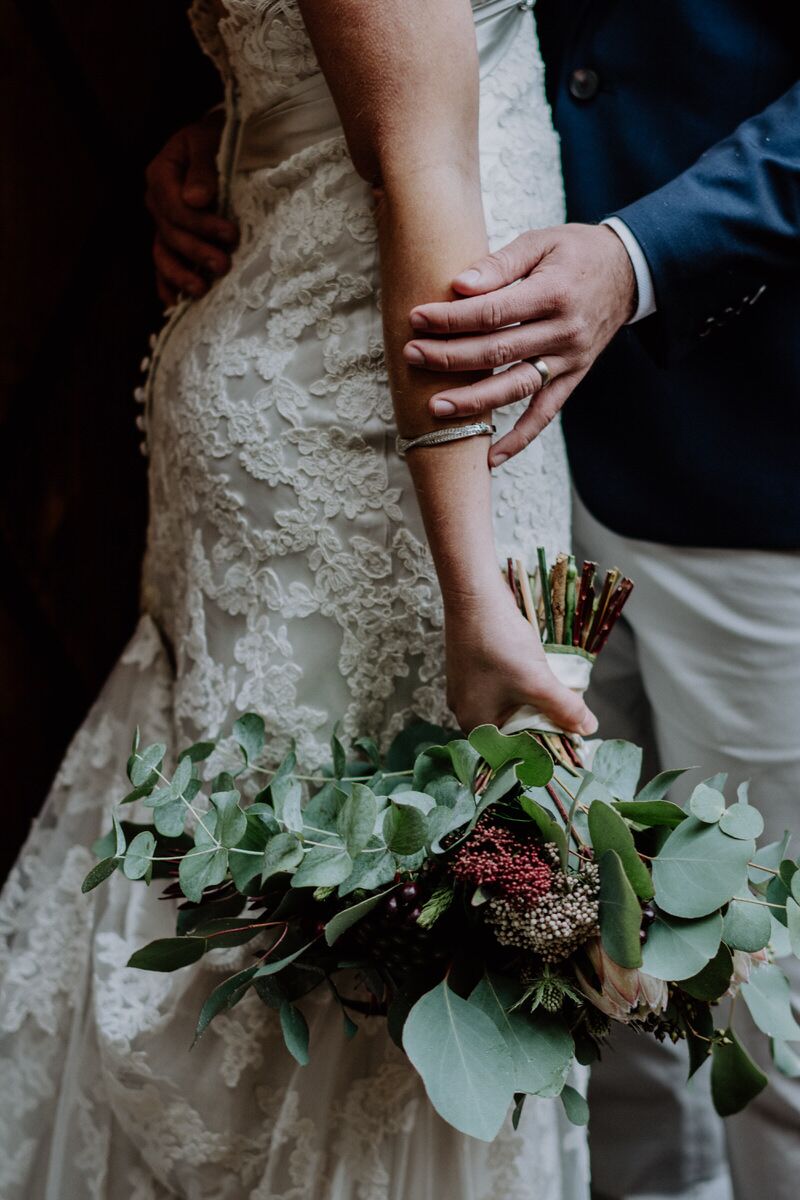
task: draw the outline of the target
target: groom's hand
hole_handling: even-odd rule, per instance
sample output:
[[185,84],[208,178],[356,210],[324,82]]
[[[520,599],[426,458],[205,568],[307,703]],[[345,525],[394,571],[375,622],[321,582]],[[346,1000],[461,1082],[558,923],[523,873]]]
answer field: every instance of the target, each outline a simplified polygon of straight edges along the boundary
[[220,110],[213,110],[201,120],[185,127],[173,135],[148,166],[146,173],[146,204],[156,226],[153,253],[158,293],[163,303],[169,307],[183,294],[198,298],[208,290],[209,281],[226,273],[230,266],[230,252],[237,241],[238,233],[236,224],[216,213],[218,187],[216,160],[224,119]]
[[[530,397],[530,404],[511,432],[495,443],[489,457],[493,468],[524,449],[556,415],[569,395],[620,327],[634,314],[636,300],[635,276],[625,246],[610,227],[570,224],[523,234],[507,246],[474,264],[453,281],[453,290],[468,298],[417,306],[409,319],[418,336],[405,347],[406,362],[435,371],[467,371],[510,366],[507,370],[470,385],[444,390],[431,397],[430,410],[437,418],[465,417]],[[538,358],[544,361],[552,381],[544,388],[542,375],[533,364]]]

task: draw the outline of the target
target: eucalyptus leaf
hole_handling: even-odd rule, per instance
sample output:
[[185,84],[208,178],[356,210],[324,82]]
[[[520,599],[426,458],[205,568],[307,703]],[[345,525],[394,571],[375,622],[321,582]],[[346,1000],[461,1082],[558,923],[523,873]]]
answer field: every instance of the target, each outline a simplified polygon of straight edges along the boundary
[[182,799],[175,799],[165,804],[161,804],[154,809],[153,816],[153,822],[158,833],[165,837],[177,837],[183,832],[187,813],[187,807]]
[[592,762],[592,771],[609,789],[615,798],[622,800],[633,800],[641,771],[642,761],[642,750],[631,743],[620,740],[606,740],[599,746]]
[[186,757],[193,763],[204,761],[212,754],[216,747],[215,743],[211,741],[203,741],[192,744],[180,752],[179,759]]
[[549,1097],[557,1096],[562,1089],[574,1057],[574,1042],[563,1020],[537,1009],[533,1015],[512,1008],[522,997],[524,989],[516,982],[487,972],[470,995],[469,1003],[479,1008],[491,1019],[502,1035],[510,1053],[513,1065],[513,1082],[515,1091]]
[[263,869],[263,860],[259,856],[265,849],[270,836],[269,829],[257,812],[253,814],[252,807],[245,812],[246,822],[245,833],[236,845],[229,850],[229,869],[236,888],[241,892]]
[[575,1126],[585,1126],[589,1123],[590,1112],[587,1100],[579,1091],[570,1085],[565,1085],[560,1095],[565,1112],[569,1121]]
[[291,884],[292,888],[328,886],[338,885],[348,878],[353,868],[353,860],[343,847],[314,846],[309,849],[292,877]]
[[469,823],[475,815],[476,809],[474,798],[467,792],[462,792],[453,807],[436,806],[428,816],[428,835],[433,855],[444,853],[445,848],[442,843],[446,836]]
[[627,802],[613,801],[613,807],[622,816],[641,825],[649,827],[658,827],[675,828],[683,822],[687,816],[686,812],[677,805],[671,802],[662,800],[652,801],[637,801]]
[[303,815],[301,806],[302,798],[302,788],[300,782],[291,776],[283,776],[272,780],[270,788],[276,819],[287,829],[294,832],[303,832]]
[[378,813],[378,807],[376,797],[370,788],[360,783],[354,783],[351,793],[344,802],[338,816],[337,827],[349,854],[354,859],[368,844],[373,833]]
[[280,959],[268,961],[259,967],[256,972],[254,978],[261,978],[273,975],[278,973],[301,957],[314,943],[310,942]]
[[328,945],[332,946],[342,934],[357,923],[378,905],[395,889],[391,887],[377,894],[370,896],[347,909],[341,911],[334,915],[327,923],[325,927],[325,939]]
[[644,863],[640,858],[630,829],[623,818],[615,809],[599,801],[595,801],[589,806],[588,819],[588,828],[596,858],[601,859],[606,850],[613,849],[618,854],[628,879],[637,895],[644,900],[653,898],[654,890],[651,875]]
[[642,787],[635,797],[635,803],[651,803],[661,801],[667,793],[675,781],[688,771],[695,768],[683,768],[668,770],[660,773]]
[[648,930],[642,954],[642,965],[645,972],[657,979],[668,981],[682,981],[696,975],[712,960],[719,950],[724,923],[718,912],[695,920],[686,920],[658,913],[655,920]]
[[787,831],[781,841],[769,843],[768,845],[761,847],[751,856],[753,865],[749,869],[749,880],[757,886],[766,886],[770,879],[770,872],[777,871],[786,852],[791,837]]
[[240,747],[246,764],[251,765],[256,760],[263,749],[265,742],[265,725],[263,719],[257,714],[251,712],[242,715],[235,723],[233,727],[233,735]]
[[779,966],[772,964],[765,964],[752,971],[749,982],[741,984],[741,994],[757,1027],[770,1037],[787,1041],[800,1041],[800,1027],[797,1023],[792,1012],[790,986]]
[[792,952],[796,957],[800,958],[800,907],[793,897],[788,897],[786,907],[788,933]]
[[786,1077],[795,1079],[800,1078],[800,1057],[787,1042],[774,1039],[771,1039],[771,1053],[777,1069]]
[[512,1100],[514,1065],[504,1038],[494,1023],[484,1012],[455,993],[443,981],[416,1001],[405,1022],[402,1036],[403,1046],[411,1062],[421,1076],[432,1105],[445,1120],[462,1133],[489,1142],[496,1137],[506,1117]]
[[228,978],[218,985],[208,997],[202,1007],[195,1031],[193,1046],[198,1041],[214,1018],[221,1013],[230,1010],[246,993],[258,969],[257,966],[252,966]]
[[126,838],[121,824],[116,814],[112,814],[113,831],[115,836],[115,853],[117,857],[123,856],[126,850]]
[[517,777],[525,787],[543,786],[549,782],[553,774],[553,763],[549,754],[530,733],[524,731],[506,736],[494,725],[482,725],[471,731],[468,742],[495,772],[509,762],[518,762]]
[[229,849],[239,844],[247,829],[247,817],[239,805],[240,795],[235,789],[230,791],[212,793],[209,799],[217,814],[216,837],[223,846]]
[[285,1043],[293,1058],[302,1066],[308,1065],[309,1059],[309,1029],[306,1019],[299,1009],[288,1001],[284,1001],[279,1009],[281,1027]]
[[353,743],[353,748],[363,750],[372,766],[376,768],[380,768],[380,753],[379,748],[375,740],[369,736],[356,739]]
[[704,824],[692,816],[671,832],[652,863],[652,869],[656,900],[660,908],[673,915],[690,918],[705,916],[729,902],[732,897],[746,889],[746,876],[748,863],[755,850],[754,842],[729,838],[715,825]]
[[520,798],[519,803],[522,808],[538,827],[545,841],[554,843],[558,848],[562,866],[566,863],[568,849],[565,829],[539,804],[524,794]]
[[206,951],[207,945],[204,939],[189,936],[158,939],[135,952],[128,961],[127,966],[151,971],[170,972],[196,962]]
[[156,847],[155,836],[149,831],[144,831],[136,835],[128,847],[126,851],[122,866],[123,872],[128,879],[137,880],[146,876],[152,869],[152,860]]
[[383,834],[388,848],[396,854],[407,855],[413,854],[423,848],[428,838],[428,824],[425,814],[415,807],[405,807],[392,803],[385,813],[383,824]]
[[148,746],[136,753],[130,774],[131,781],[135,787],[140,787],[150,778],[151,774],[159,769],[163,761],[166,750],[165,744],[157,743]]
[[710,787],[707,783],[701,782],[694,790],[689,801],[689,808],[692,815],[700,821],[709,824],[714,824],[718,822],[725,811],[725,799],[723,794],[719,791]]
[[731,1029],[725,1032],[725,1043],[715,1042],[712,1049],[711,1085],[712,1097],[716,1111],[722,1117],[730,1116],[740,1111],[767,1086],[767,1077],[756,1065],[741,1045]]
[[454,739],[446,747],[451,759],[454,772],[460,783],[468,787],[472,785],[481,756],[467,739]]
[[696,999],[712,1002],[719,1000],[729,989],[733,975],[733,961],[730,949],[723,942],[714,958],[699,972],[682,983],[682,990]]
[[392,803],[402,806],[417,808],[421,812],[426,815],[433,809],[436,803],[434,797],[427,793],[416,791],[412,789],[406,789],[398,791],[393,791],[391,797]]
[[333,731],[330,744],[331,748],[333,775],[340,780],[346,773],[346,756],[344,748],[338,736],[338,722]]
[[739,802],[731,806],[725,811],[720,819],[720,829],[729,836],[739,839],[747,840],[759,838],[764,830],[764,820],[759,811],[750,805]]
[[266,845],[263,858],[260,862],[256,859],[256,874],[260,869],[262,884],[275,875],[281,873],[287,873],[293,871],[303,861],[304,853],[303,846],[296,834],[287,832],[278,834],[271,838]]
[[120,865],[121,860],[112,856],[103,859],[94,866],[86,876],[81,885],[81,892],[87,893],[109,878]]
[[769,910],[766,905],[742,899],[733,899],[730,904],[724,919],[723,938],[727,945],[734,949],[749,953],[754,953],[762,949],[769,943],[772,929]]
[[169,799],[172,800],[181,797],[192,777],[192,759],[186,755],[179,759],[177,766],[169,787]]
[[642,916],[639,901],[627,877],[622,861],[615,850],[609,848],[599,860],[600,884],[600,930],[603,947],[610,958],[621,967],[636,968],[642,964],[641,945],[639,934]]
[[195,848],[184,855],[179,862],[179,880],[182,891],[188,900],[199,903],[206,888],[221,883],[227,873],[228,857],[227,849],[209,847],[200,849]]
[[351,875],[339,886],[338,895],[342,898],[359,888],[366,890],[373,890],[381,888],[392,881],[397,871],[397,859],[391,852],[371,853],[368,851],[360,855],[355,862]]

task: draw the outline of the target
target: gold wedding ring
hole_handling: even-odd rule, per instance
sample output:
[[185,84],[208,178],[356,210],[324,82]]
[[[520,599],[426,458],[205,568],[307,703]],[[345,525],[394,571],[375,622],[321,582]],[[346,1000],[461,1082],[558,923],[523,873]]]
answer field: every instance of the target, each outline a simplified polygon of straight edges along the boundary
[[541,378],[541,390],[543,390],[548,386],[552,379],[551,372],[547,364],[543,359],[540,358],[533,361],[532,365],[539,374]]

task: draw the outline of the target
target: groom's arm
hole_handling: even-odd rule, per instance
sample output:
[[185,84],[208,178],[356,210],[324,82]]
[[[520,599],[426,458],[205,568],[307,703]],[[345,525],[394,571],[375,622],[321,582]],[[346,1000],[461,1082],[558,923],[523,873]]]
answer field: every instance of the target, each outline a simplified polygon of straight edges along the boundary
[[800,82],[761,113],[742,123],[731,136],[711,148],[680,176],[615,214],[633,234],[649,265],[658,317],[647,332],[655,349],[670,361],[685,354],[699,341],[747,311],[769,285],[797,272],[800,267]]
[[[448,304],[425,304],[411,314],[417,334],[406,353],[422,355],[428,368],[447,371],[518,363],[507,371],[469,387],[443,388],[430,402],[439,415],[465,416],[475,407],[496,409],[530,395],[532,403],[513,431],[492,448],[492,466],[523,449],[553,418],[611,338],[639,308],[631,262],[615,232],[603,226],[571,225],[531,232],[461,274],[453,286],[467,298]],[[754,304],[763,289],[797,271],[800,264],[800,83],[709,150],[674,180],[614,214],[644,257],[637,274],[652,281],[655,315],[638,327],[649,350],[666,363],[677,359]],[[530,360],[544,358],[554,377],[546,391]]]

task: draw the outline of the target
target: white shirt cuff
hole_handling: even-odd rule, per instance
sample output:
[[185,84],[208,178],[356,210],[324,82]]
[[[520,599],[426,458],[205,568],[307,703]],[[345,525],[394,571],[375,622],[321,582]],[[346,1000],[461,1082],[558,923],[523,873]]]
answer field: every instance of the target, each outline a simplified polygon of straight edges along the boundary
[[622,242],[629,256],[636,280],[638,301],[634,314],[626,324],[633,324],[650,315],[656,311],[656,300],[651,272],[644,254],[636,238],[629,228],[620,218],[613,216],[600,222],[611,228]]

